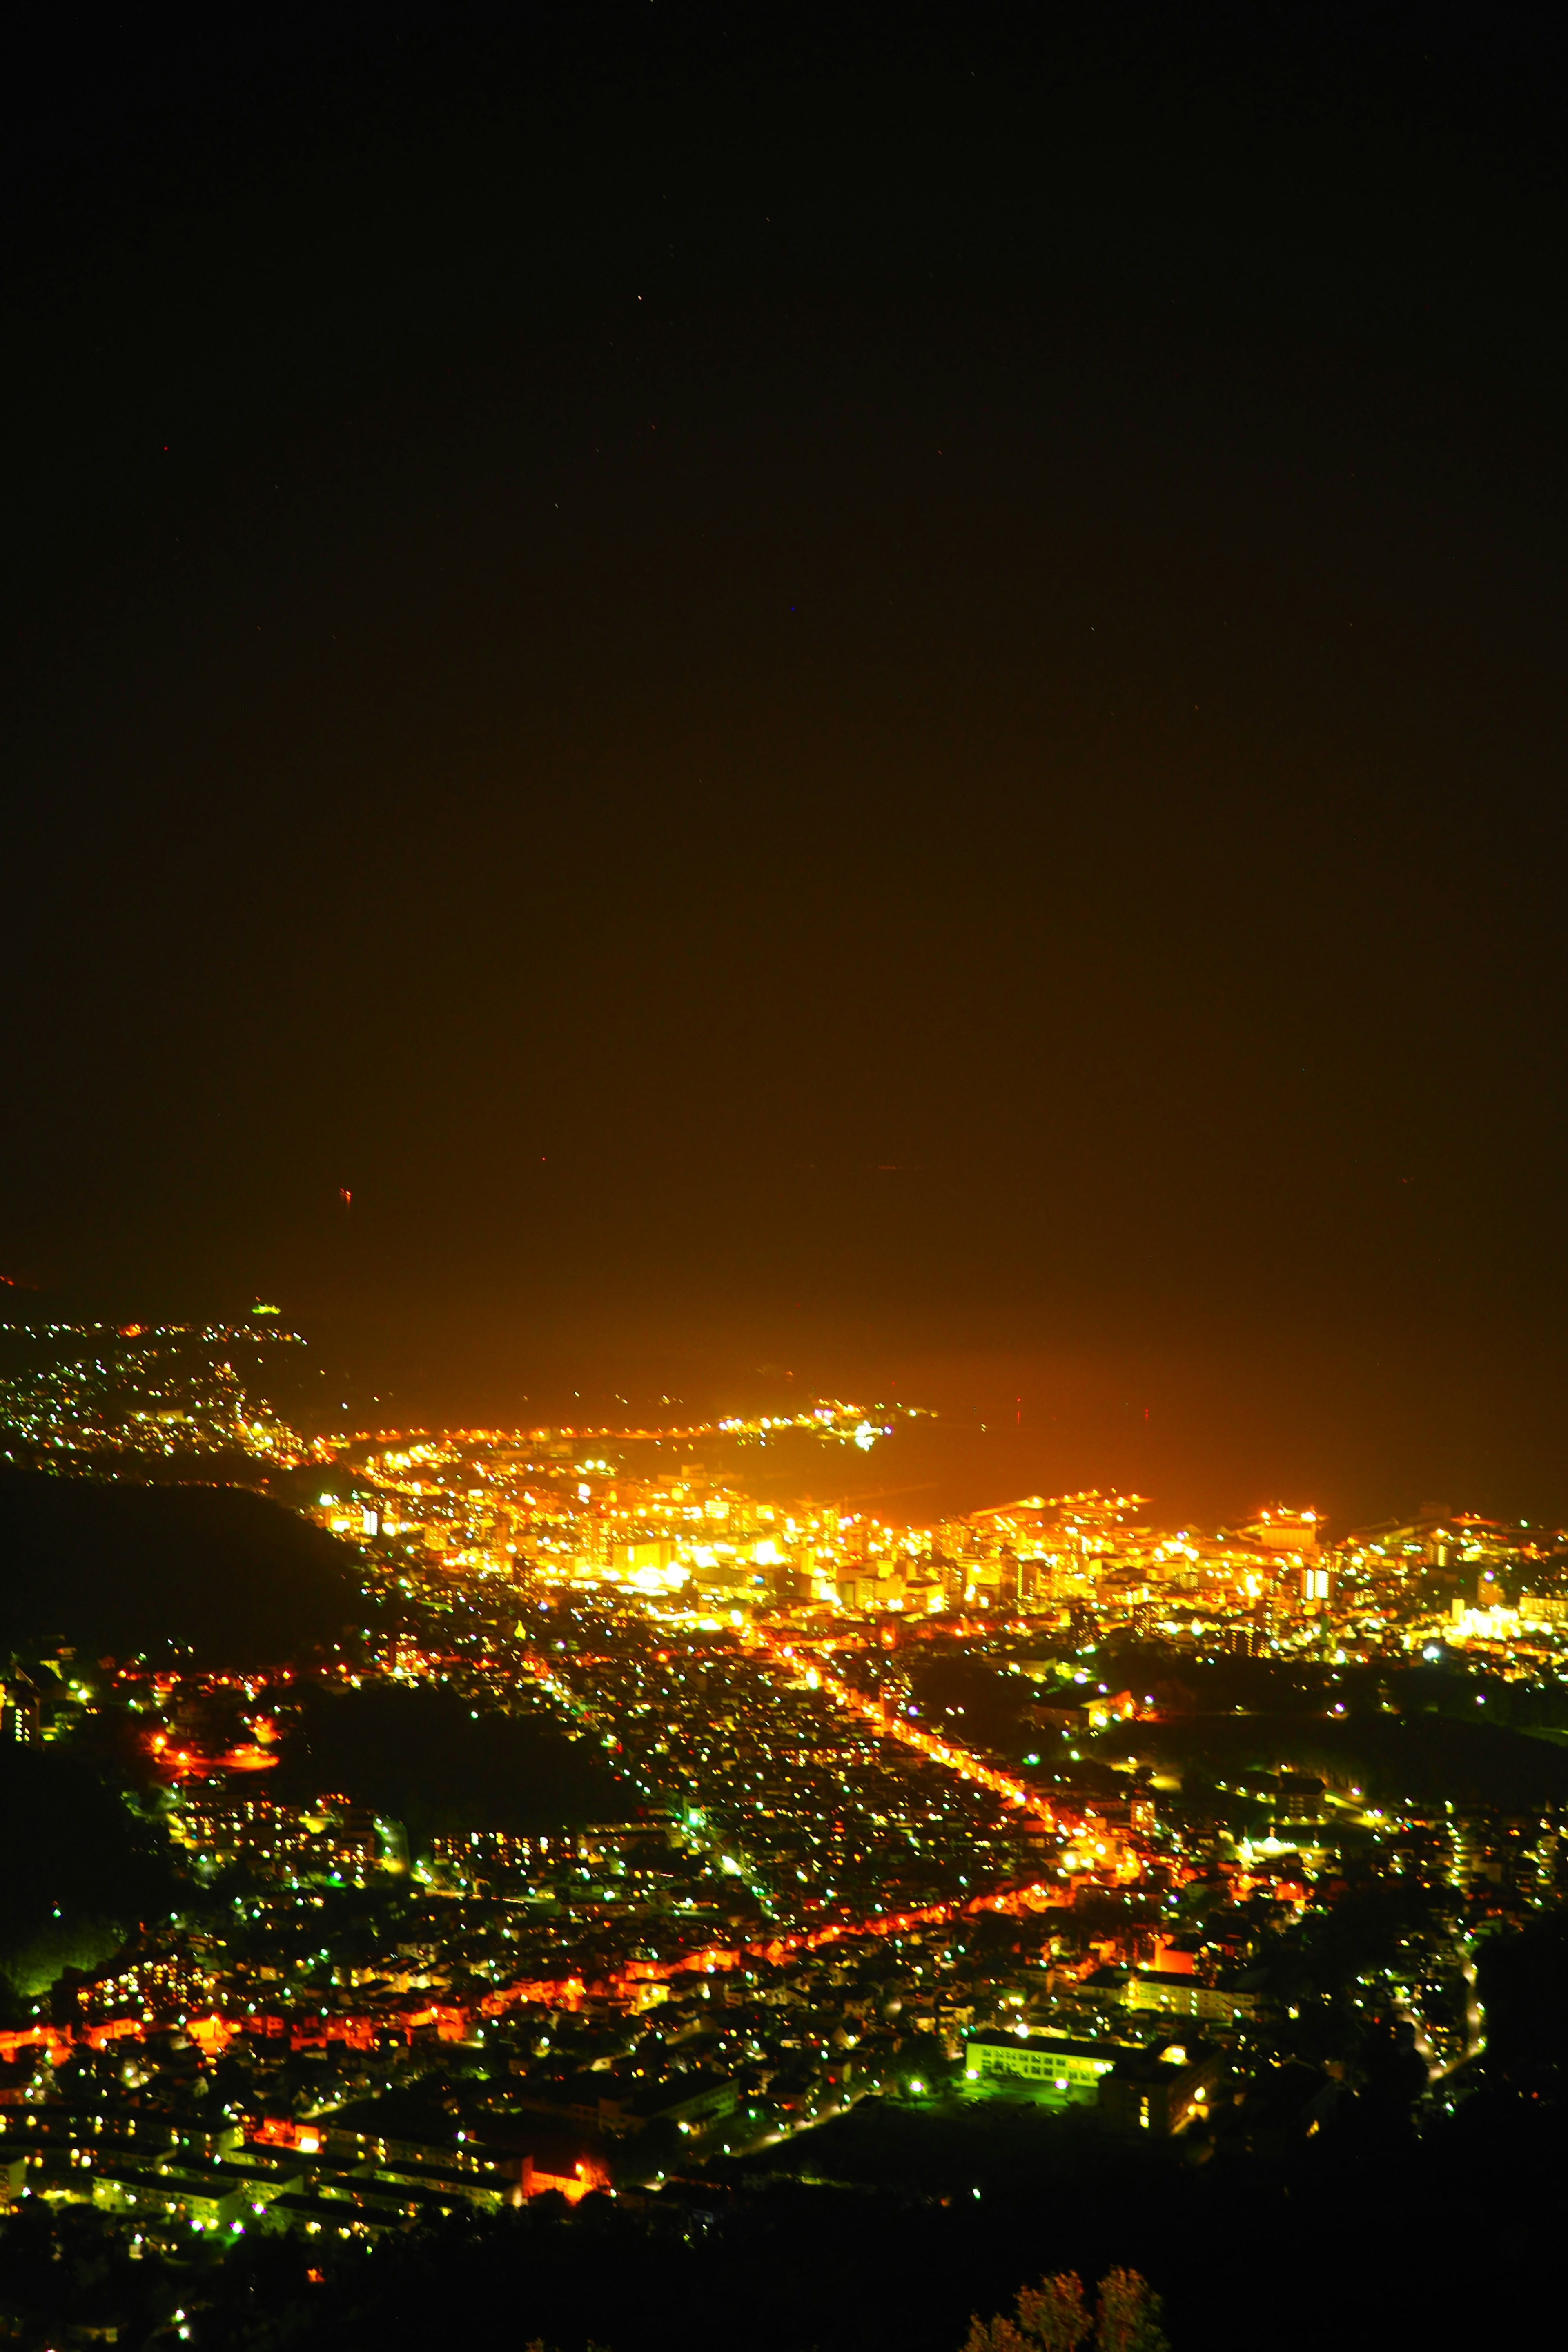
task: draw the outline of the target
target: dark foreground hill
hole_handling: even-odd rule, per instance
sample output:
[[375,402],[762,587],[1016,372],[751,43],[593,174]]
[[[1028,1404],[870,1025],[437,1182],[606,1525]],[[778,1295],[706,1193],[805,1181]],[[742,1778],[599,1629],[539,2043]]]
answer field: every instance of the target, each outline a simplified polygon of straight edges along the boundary
[[359,1561],[350,1548],[264,1497],[241,1489],[101,1483],[9,1469],[0,1472],[0,1651],[63,1640],[88,1654],[159,1658],[187,1649],[199,1664],[216,1666],[264,1665],[291,1658],[316,1643],[330,1643],[361,1616]]
[[[1051,2193],[1040,2194],[1040,2174],[944,2172],[942,2192],[856,2181],[749,2180],[721,2162],[649,2200],[588,2197],[572,2212],[548,2194],[516,2210],[384,2233],[371,2247],[256,2231],[201,2276],[200,2345],[208,2352],[422,2352],[435,2343],[610,2347],[621,2352],[958,2352],[974,2314],[1006,2308],[1018,2284],[1071,2266],[1090,2281],[1117,2262],[1135,2264],[1164,2297],[1166,2329],[1178,2352],[1385,2352],[1394,2345],[1423,2352],[1554,2341],[1555,2242],[1563,2184],[1559,2114],[1512,2110],[1481,2101],[1417,2138],[1355,2108],[1288,2166],[1193,2165],[1181,2147],[1100,2146],[1077,2168],[1050,2165]],[[0,2272],[31,2255],[39,2308],[58,2311],[88,2263],[91,2222],[37,2200],[12,2225]]]

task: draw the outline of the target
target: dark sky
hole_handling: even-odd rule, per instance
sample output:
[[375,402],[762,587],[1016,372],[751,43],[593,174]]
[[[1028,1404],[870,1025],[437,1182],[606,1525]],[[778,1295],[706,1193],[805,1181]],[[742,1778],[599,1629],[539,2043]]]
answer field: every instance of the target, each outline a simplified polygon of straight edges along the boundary
[[545,1395],[801,1384],[919,1391],[971,1420],[1023,1398],[1029,1485],[1137,1475],[1191,1510],[1291,1496],[1358,1516],[1432,1496],[1568,1517],[1564,1094],[1563,54],[1533,16],[1479,7],[693,7],[143,12],[113,33],[66,9],[13,40],[5,82],[5,1073],[0,1269],[63,1295],[156,1311],[274,1295],[410,1409],[527,1418]]

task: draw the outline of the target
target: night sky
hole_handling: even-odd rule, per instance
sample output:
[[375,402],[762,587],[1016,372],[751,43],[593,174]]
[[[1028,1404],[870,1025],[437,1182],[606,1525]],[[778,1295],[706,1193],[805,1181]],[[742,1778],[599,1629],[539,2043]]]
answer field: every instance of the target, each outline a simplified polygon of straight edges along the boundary
[[1565,1034],[1563,56],[1544,19],[1482,7],[696,7],[148,11],[112,32],[67,8],[13,38],[5,83],[5,1147],[0,1158],[0,1272],[111,1312],[231,1311],[270,1296],[399,1412],[530,1420],[571,1402],[892,1391],[999,1435],[966,1498],[1120,1479],[1210,1517],[1283,1497],[1363,1519],[1428,1500],[1568,1517]]

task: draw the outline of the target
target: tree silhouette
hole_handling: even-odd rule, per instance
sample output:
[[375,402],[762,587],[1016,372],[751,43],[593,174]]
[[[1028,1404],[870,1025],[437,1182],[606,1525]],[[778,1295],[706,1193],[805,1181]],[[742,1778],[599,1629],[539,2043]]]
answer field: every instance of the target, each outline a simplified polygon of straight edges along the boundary
[[1016,2320],[998,2314],[986,2322],[974,2315],[963,2352],[1078,2352],[1092,2335],[1096,2352],[1171,2352],[1163,2326],[1161,2300],[1138,2272],[1118,2266],[1101,2280],[1092,2323],[1079,2276],[1071,2272],[1045,2276],[1037,2285],[1021,2287],[1016,2300]]
[[1022,2286],[1016,2299],[1019,2325],[1031,2342],[1043,2347],[1045,2352],[1077,2352],[1089,2335],[1090,2321],[1085,2305],[1082,2284],[1077,2273],[1068,2273],[1044,2277],[1037,2287]]
[[1031,2341],[1004,2315],[997,2315],[989,2321],[982,2321],[977,2315],[972,2317],[970,2330],[962,2352],[1031,2352]]
[[1137,2271],[1114,2267],[1100,2283],[1095,2325],[1096,2352],[1169,2352],[1169,2343],[1162,2326],[1162,2302]]

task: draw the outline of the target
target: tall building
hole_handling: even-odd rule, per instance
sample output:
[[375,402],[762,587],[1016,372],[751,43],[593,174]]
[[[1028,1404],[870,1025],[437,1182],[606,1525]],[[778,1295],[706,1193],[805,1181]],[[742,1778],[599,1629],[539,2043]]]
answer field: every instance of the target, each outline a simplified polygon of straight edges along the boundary
[[29,1745],[38,1743],[41,1738],[39,1694],[26,1675],[13,1671],[0,1688],[0,1740]]

